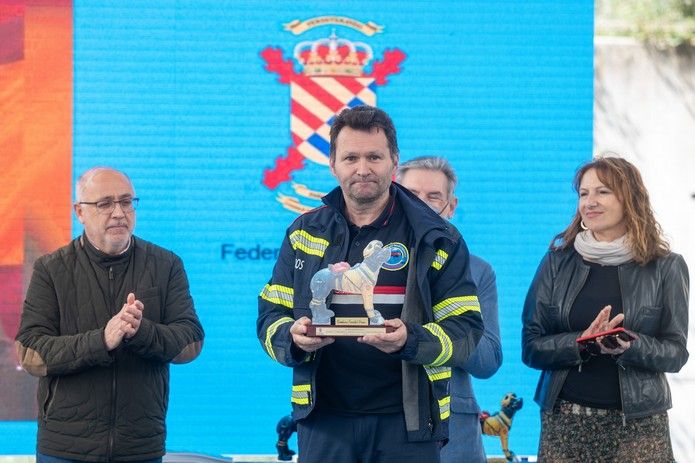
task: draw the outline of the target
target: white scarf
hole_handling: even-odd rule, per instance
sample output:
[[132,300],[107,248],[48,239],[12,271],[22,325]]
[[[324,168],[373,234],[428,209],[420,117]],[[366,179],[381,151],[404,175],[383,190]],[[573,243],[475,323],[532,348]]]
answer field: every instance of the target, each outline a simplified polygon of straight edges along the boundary
[[609,266],[616,266],[627,262],[633,259],[633,254],[627,243],[627,235],[622,236],[613,241],[607,242],[597,241],[589,229],[577,234],[574,243],[574,248],[585,260]]

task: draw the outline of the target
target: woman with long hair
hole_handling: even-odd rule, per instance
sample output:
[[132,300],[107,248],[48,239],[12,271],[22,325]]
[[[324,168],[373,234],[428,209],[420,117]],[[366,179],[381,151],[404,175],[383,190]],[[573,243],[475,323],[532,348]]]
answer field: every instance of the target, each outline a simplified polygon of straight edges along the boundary
[[[523,313],[522,352],[524,364],[542,371],[534,398],[541,408],[541,435],[538,461],[612,461],[673,462],[667,412],[671,405],[671,396],[664,372],[678,372],[688,359],[687,344],[689,279],[686,263],[680,255],[671,252],[654,217],[647,192],[639,172],[630,162],[617,157],[602,157],[585,164],[575,173],[574,186],[578,193],[578,209],[569,226],[555,237],[535,276],[527,295]],[[636,339],[600,335],[588,343],[578,343],[577,338],[593,336],[621,326],[636,334]]]

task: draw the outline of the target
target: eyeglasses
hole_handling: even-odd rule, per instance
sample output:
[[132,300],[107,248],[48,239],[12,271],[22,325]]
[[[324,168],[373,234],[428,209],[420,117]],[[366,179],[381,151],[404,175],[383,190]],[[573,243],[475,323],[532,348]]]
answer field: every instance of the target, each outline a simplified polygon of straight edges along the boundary
[[436,213],[437,211],[437,215],[441,215],[448,206],[449,206],[450,202],[448,201],[447,200],[443,207],[440,208],[442,209],[437,210],[437,206],[433,204],[428,204],[432,210],[433,209]]
[[110,199],[94,202],[77,202],[82,205],[82,204],[91,205],[95,206],[99,214],[109,214],[113,212],[115,208],[116,204],[120,205],[121,209],[124,213],[129,213],[135,210],[139,200],[139,198],[135,197],[133,198],[127,198],[115,201]]
[[424,201],[431,209],[437,213],[437,215],[441,215],[444,211],[449,205],[451,201],[446,201],[442,199],[436,198],[426,198]]

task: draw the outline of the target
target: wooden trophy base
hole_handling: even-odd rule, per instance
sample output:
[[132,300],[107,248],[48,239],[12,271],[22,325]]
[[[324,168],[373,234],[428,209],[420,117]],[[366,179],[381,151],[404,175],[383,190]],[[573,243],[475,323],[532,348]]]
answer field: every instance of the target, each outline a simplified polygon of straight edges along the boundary
[[317,325],[311,324],[307,326],[307,331],[306,336],[311,337],[359,337],[367,335],[390,333],[396,330],[394,327],[382,325],[369,325],[367,318],[356,317],[344,318],[336,317],[335,324],[327,325]]

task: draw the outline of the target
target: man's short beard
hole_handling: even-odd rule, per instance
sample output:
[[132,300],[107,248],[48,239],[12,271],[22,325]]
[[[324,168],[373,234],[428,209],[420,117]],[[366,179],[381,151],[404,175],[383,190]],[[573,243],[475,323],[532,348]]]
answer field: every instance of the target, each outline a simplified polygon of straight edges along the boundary
[[367,205],[375,203],[379,197],[377,194],[377,196],[361,197],[356,197],[352,195],[348,195],[356,204],[363,205]]
[[351,193],[348,189],[346,196],[356,204],[360,206],[368,206],[374,204],[382,198],[384,194],[388,195],[389,188],[388,187],[381,191],[377,191],[374,195],[364,196],[357,196]]

